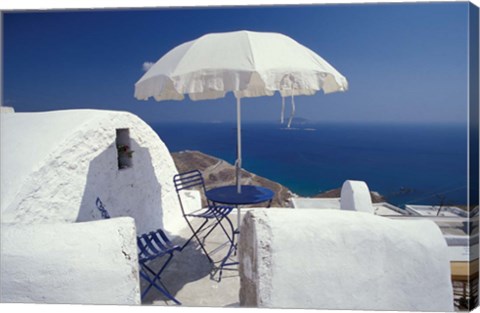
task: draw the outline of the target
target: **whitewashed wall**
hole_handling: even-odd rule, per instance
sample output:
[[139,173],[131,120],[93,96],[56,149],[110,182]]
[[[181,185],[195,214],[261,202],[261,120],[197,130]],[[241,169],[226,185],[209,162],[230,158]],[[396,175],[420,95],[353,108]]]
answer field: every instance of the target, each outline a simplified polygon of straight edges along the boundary
[[393,220],[363,212],[331,210],[312,210],[256,209],[247,213],[242,223],[239,248],[241,288],[240,293],[240,302],[242,306],[286,308],[365,310],[453,311],[453,294],[450,276],[450,266],[446,243],[438,227],[432,221],[405,221]]
[[[144,122],[136,116],[126,112],[87,110],[69,110],[52,112],[1,114],[1,207],[3,223],[26,223],[79,222],[95,220],[101,218],[95,207],[95,200],[97,196],[101,198],[112,217],[119,216],[132,216],[135,220],[139,233],[162,228],[174,234],[185,226],[176,196],[172,180],[177,171],[167,148],[155,132]],[[134,151],[132,168],[119,170],[117,164],[116,129],[125,128],[130,129],[131,147]]]
[[138,266],[135,225],[133,219],[126,217],[86,223],[70,223],[21,225],[1,224],[1,287],[1,302],[44,303],[101,304],[140,304]]
[[[3,113],[14,113],[15,111],[13,107],[9,107],[0,105],[0,112]],[[1,17],[0,19],[1,21]]]

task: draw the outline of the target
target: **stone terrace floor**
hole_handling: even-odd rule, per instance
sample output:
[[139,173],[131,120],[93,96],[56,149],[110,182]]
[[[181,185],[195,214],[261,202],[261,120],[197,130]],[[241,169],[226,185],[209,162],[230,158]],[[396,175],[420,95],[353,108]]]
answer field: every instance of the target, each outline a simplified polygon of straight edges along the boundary
[[[172,260],[162,275],[162,281],[173,296],[185,306],[192,307],[239,307],[239,293],[240,283],[238,265],[229,266],[224,268],[221,280],[218,281],[219,273],[216,269],[220,263],[220,261],[227,253],[229,246],[225,245],[211,255],[215,262],[213,266],[207,258],[194,238],[183,251],[176,251]],[[176,305],[173,301],[169,300],[161,293],[152,287],[142,302],[143,305],[159,305],[163,306],[167,305],[172,306]],[[211,251],[223,243],[227,243],[227,239],[219,226],[207,237],[206,244],[207,251]],[[181,236],[170,239],[181,247],[192,234],[191,230],[187,226],[180,234]],[[152,267],[155,271],[163,264],[164,258],[160,258],[151,262]],[[231,212],[230,217],[235,228],[237,223],[236,212]],[[237,261],[237,256],[230,257],[231,262]],[[142,291],[146,285],[141,278],[142,286]],[[223,225],[227,226],[227,222],[223,222]]]
[[[169,290],[183,306],[192,307],[240,307],[239,299],[240,281],[238,265],[226,267],[223,271],[221,282],[218,281],[219,273],[215,270],[215,266],[219,266],[221,258],[227,254],[228,246],[225,245],[212,256],[216,262],[213,266],[209,261],[194,238],[183,251],[176,252],[171,262],[162,275],[162,281]],[[142,302],[142,305],[176,306],[174,302],[168,299],[157,290],[152,288]],[[206,244],[207,251],[210,251],[218,246],[227,242],[226,238],[220,227],[217,227],[207,239]],[[171,238],[174,243],[182,246],[192,234],[191,230],[187,226],[180,232],[180,236]],[[164,259],[162,258],[152,261],[151,267],[156,270],[163,264]],[[237,224],[236,209],[229,215],[235,228]],[[238,261],[236,256],[230,258],[231,262]],[[456,304],[455,311],[463,311]],[[243,216],[248,209],[242,209]],[[141,278],[142,286],[142,291],[145,285]],[[222,223],[227,227],[227,223]],[[235,240],[238,241],[237,234]]]

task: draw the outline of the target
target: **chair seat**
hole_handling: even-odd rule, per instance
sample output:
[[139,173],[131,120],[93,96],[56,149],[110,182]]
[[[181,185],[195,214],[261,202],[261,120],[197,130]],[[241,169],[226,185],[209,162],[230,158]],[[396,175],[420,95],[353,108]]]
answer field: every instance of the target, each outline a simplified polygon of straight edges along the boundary
[[[138,260],[140,266],[139,271],[139,276],[149,283],[148,285],[142,293],[140,298],[143,300],[150,289],[154,287],[177,304],[181,304],[167,289],[162,282],[160,276],[173,257],[173,252],[176,250],[181,251],[181,247],[172,243],[161,229],[157,229],[157,230],[137,236]],[[150,260],[167,255],[169,256],[158,271],[155,271],[146,264]],[[102,218],[109,220],[110,216],[99,197],[97,197],[96,202],[97,209],[101,212]]]
[[168,238],[162,230],[158,229],[157,230],[142,235],[137,237],[137,243],[139,251],[138,257],[140,263],[144,263],[153,259],[169,254],[173,253],[173,251],[182,249],[178,245],[174,245]]
[[233,207],[225,206],[211,206],[207,208],[197,213],[198,212],[187,214],[185,215],[187,216],[211,219],[212,218],[222,218],[228,215],[233,209]]

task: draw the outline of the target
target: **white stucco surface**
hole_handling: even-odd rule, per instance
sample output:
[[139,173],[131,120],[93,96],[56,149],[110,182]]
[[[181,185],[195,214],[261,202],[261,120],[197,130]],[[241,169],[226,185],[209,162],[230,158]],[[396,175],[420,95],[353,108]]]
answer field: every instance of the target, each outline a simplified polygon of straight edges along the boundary
[[[185,226],[176,196],[172,180],[177,171],[167,148],[155,132],[144,122],[133,114],[125,112],[90,110],[67,110],[50,112],[1,114],[1,210],[3,223],[16,223],[29,224],[33,223],[80,222],[100,219],[100,216],[94,205],[97,197],[101,198],[112,217],[130,216],[135,219],[137,229],[140,233],[160,228],[174,234]],[[129,128],[133,156],[133,168],[119,170],[117,162],[116,129]]]
[[199,190],[195,190],[191,189],[193,190],[183,190],[179,191],[179,192],[184,208],[186,214],[194,213],[196,211],[202,208],[202,204],[201,195]]
[[[297,197],[295,198],[291,198],[289,199],[291,207],[297,209],[333,209],[340,210],[340,198],[311,198]],[[375,215],[382,215],[380,216],[389,215],[394,215],[398,216],[407,214],[406,211],[389,203],[385,202],[380,202],[378,203],[372,203],[373,210]]]
[[15,111],[13,107],[11,107],[0,105],[0,112],[3,113],[14,113]]
[[68,224],[64,223],[23,225],[25,224],[2,224],[1,231],[2,242],[1,249],[1,269],[0,298],[1,302],[42,303],[97,304],[140,304],[138,266],[135,225],[133,219],[126,217],[93,222]]
[[370,193],[369,189],[366,183],[362,181],[346,180],[342,186],[341,192],[341,196],[340,200],[341,210],[348,210],[359,211],[363,212],[374,213],[374,209],[372,205]]
[[240,294],[240,305],[276,308],[291,308],[367,310],[448,311],[453,311],[453,293],[450,278],[450,266],[446,243],[438,227],[431,221],[409,221],[393,220],[367,213],[338,210],[307,210],[255,209],[247,213],[242,224],[239,247],[241,287]]

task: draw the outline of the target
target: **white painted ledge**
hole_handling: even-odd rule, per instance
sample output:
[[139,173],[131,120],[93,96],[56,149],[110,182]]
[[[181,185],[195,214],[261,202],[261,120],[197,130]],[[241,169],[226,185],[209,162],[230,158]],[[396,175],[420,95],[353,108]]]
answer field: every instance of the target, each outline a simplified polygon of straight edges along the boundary
[[140,297],[135,223],[132,218],[124,217],[92,222],[78,223],[16,225],[15,224],[1,224],[1,302],[87,304],[141,304]]
[[447,245],[436,223],[425,220],[406,221],[389,219],[363,212],[336,210],[314,210],[257,209],[247,212],[241,227],[239,245],[240,275],[241,282],[240,297],[240,306],[257,307],[360,310],[453,311],[453,293],[450,278],[450,266]]

